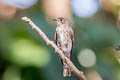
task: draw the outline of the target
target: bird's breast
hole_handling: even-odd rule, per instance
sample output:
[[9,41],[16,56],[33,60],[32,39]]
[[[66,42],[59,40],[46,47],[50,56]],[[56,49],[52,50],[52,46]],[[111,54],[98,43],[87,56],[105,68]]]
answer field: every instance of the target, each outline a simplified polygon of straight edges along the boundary
[[67,41],[67,40],[69,36],[66,34],[68,34],[66,28],[62,27],[59,27],[57,30],[58,36],[58,40],[62,41],[63,42]]
[[66,40],[65,39],[65,32],[64,28],[60,28],[58,29],[59,39],[62,41]]

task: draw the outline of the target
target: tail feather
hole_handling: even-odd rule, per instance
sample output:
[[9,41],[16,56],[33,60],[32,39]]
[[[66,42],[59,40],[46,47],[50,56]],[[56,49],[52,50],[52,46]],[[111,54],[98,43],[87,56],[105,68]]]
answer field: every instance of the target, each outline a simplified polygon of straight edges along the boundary
[[71,76],[71,69],[69,68],[65,69],[64,68],[63,75],[64,77],[69,76]]
[[64,62],[63,63],[63,69],[64,67],[63,71],[63,75],[64,77],[69,76],[71,76],[71,70],[68,65]]

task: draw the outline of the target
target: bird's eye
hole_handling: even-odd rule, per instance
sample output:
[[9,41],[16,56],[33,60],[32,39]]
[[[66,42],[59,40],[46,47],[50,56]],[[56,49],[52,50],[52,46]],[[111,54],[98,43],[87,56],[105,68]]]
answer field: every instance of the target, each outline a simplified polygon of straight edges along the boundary
[[62,19],[59,20],[62,21]]

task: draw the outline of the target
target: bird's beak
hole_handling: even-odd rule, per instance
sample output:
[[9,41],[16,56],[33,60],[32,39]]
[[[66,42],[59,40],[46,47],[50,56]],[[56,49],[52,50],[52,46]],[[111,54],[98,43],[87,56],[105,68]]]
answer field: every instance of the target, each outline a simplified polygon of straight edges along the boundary
[[57,19],[53,19],[53,21],[57,21]]

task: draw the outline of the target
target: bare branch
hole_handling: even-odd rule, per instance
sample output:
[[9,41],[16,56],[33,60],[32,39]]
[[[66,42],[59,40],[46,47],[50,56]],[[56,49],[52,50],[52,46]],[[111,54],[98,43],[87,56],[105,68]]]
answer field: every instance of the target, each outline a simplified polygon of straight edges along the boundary
[[33,29],[41,36],[39,37],[43,37],[42,38],[46,43],[47,45],[51,46],[62,60],[68,64],[72,71],[73,72],[79,77],[79,79],[83,80],[87,80],[87,79],[83,73],[83,72],[78,70],[74,65],[68,58],[64,56],[63,52],[58,48],[54,42],[48,39],[48,38],[42,30],[37,26],[27,17],[22,17],[22,20],[26,22],[28,22],[28,23],[32,28]]

